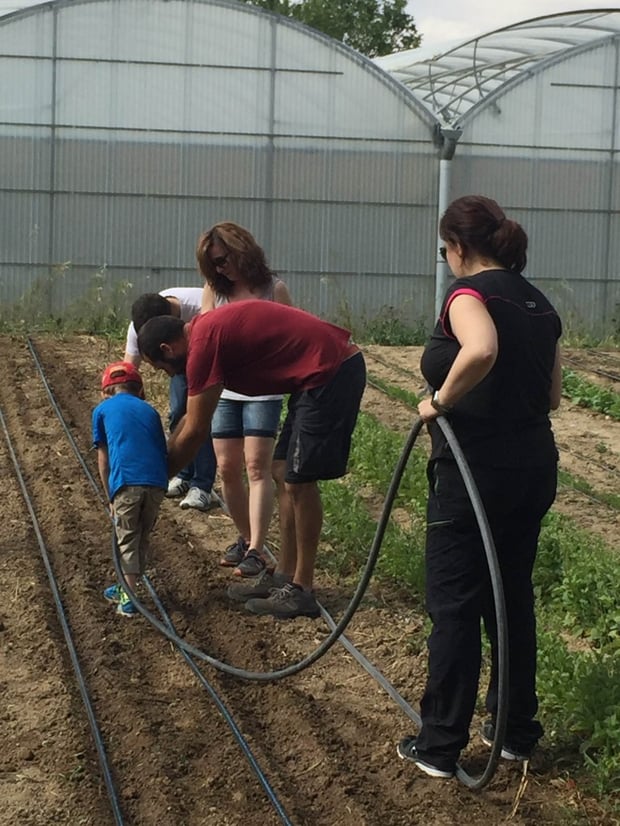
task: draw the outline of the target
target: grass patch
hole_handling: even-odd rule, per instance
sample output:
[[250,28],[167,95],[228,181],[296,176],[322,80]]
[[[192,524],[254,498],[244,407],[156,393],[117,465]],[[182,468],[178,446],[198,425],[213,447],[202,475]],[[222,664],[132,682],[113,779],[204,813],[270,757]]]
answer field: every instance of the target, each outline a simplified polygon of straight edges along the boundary
[[[539,662],[538,681],[542,720],[546,730],[546,742],[553,752],[584,770],[594,791],[602,797],[615,795],[620,787],[620,571],[615,554],[599,539],[577,529],[572,519],[552,512],[544,519],[534,574],[539,623]],[[325,518],[324,539],[332,549],[320,560],[332,570],[351,579],[359,575],[375,535],[377,517],[405,439],[394,434],[369,415],[361,414],[351,450],[351,473],[345,481],[322,483]],[[376,569],[376,576],[406,587],[414,596],[424,594],[424,515],[427,491],[424,452],[414,449],[395,502],[395,511],[404,510],[412,517],[405,525],[390,520]]]

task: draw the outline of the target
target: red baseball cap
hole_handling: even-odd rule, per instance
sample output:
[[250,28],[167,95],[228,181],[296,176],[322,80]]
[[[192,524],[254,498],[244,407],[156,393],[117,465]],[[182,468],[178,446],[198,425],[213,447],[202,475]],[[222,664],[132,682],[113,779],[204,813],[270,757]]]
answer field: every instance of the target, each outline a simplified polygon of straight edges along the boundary
[[102,390],[110,386],[130,382],[136,382],[142,385],[142,378],[139,372],[135,366],[128,362],[121,361],[110,364],[106,367],[102,375],[101,386]]

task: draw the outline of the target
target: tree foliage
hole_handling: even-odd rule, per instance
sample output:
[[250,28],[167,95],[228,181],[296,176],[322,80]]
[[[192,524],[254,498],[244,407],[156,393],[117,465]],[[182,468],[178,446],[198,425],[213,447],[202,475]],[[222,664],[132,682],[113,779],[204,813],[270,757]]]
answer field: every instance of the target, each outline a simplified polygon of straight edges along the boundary
[[243,0],[249,3],[297,20],[344,43],[369,57],[379,56],[405,49],[417,48],[422,38],[418,33],[413,18],[406,11],[407,0]]

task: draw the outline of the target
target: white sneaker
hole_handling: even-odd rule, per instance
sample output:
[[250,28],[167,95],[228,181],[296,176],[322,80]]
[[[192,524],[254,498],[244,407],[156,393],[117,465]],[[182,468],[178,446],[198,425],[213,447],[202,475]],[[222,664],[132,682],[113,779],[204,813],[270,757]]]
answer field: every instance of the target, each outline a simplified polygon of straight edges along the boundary
[[170,480],[166,496],[170,498],[175,498],[184,496],[188,491],[190,487],[189,482],[177,476],[175,476]]
[[191,487],[185,497],[179,504],[182,509],[192,508],[205,511],[217,506],[219,497],[214,496],[213,494],[195,487]]

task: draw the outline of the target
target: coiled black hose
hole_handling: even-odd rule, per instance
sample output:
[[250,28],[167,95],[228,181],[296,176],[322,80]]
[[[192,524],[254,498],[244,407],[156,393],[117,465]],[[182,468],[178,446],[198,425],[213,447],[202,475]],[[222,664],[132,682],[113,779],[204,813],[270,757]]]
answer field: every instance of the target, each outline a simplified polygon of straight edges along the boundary
[[[113,562],[117,576],[139,611],[156,629],[186,652],[206,662],[221,671],[245,680],[264,682],[275,681],[298,673],[316,661],[327,652],[344,632],[362,600],[375,567],[395,498],[412,449],[424,422],[419,418],[414,422],[395,468],[367,560],[358,585],[348,606],[341,619],[317,648],[302,660],[281,669],[269,672],[255,672],[239,668],[214,658],[182,639],[162,623],[141,603],[127,583],[121,569],[118,548],[113,540]],[[456,777],[472,790],[481,789],[492,778],[498,763],[505,734],[507,718],[508,664],[506,615],[501,574],[490,529],[476,485],[456,437],[445,417],[441,416],[437,420],[449,444],[463,478],[480,530],[489,569],[494,600],[497,630],[498,704],[495,729],[496,735],[486,767],[480,777],[473,777],[458,765]],[[417,717],[418,726],[422,721]]]

